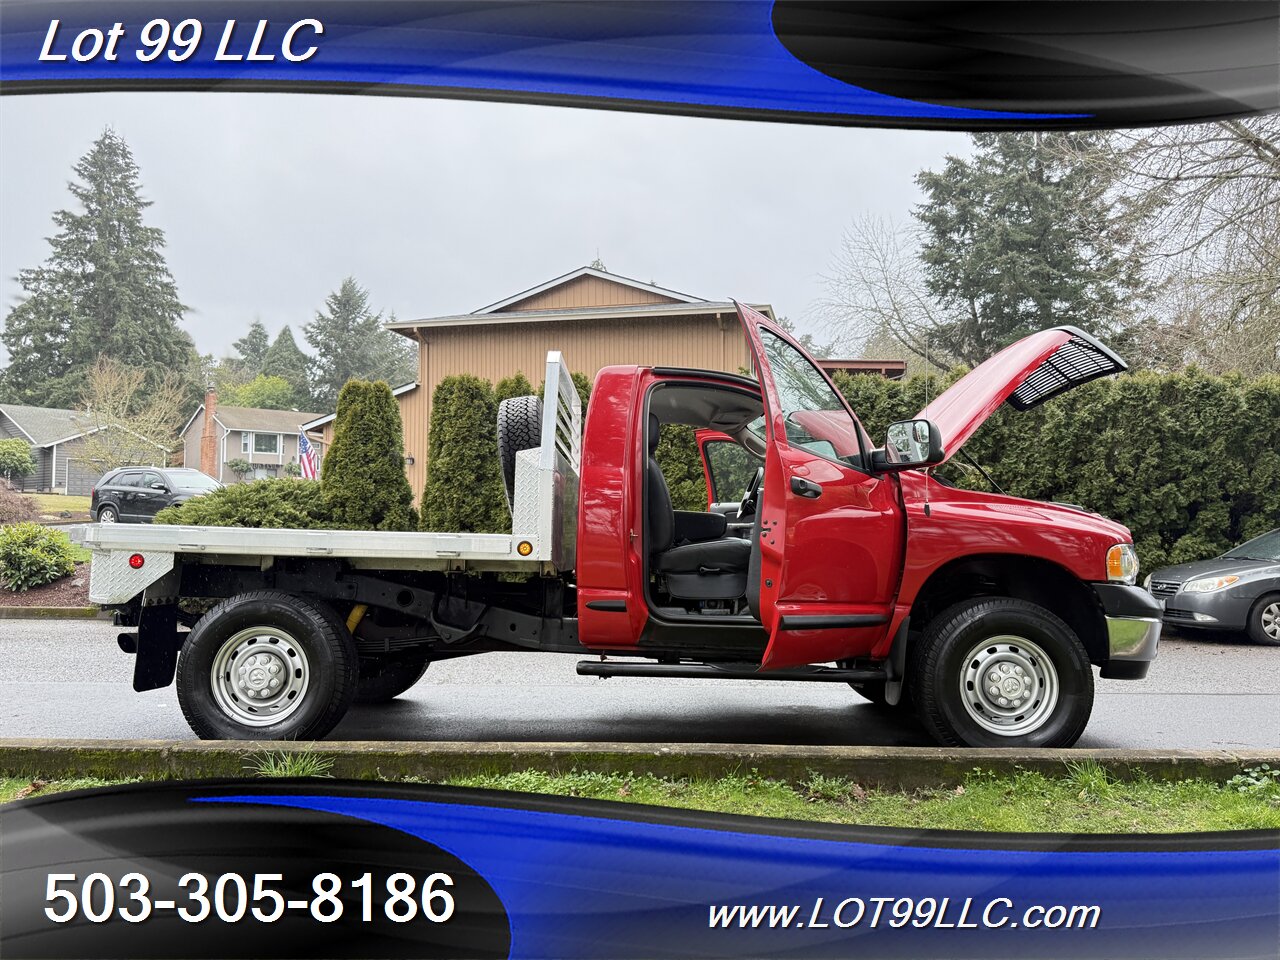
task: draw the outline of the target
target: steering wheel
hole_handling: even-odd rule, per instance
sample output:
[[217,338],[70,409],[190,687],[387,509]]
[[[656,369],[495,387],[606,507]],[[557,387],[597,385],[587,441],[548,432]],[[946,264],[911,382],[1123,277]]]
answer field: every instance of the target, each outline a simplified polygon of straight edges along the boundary
[[737,515],[737,520],[744,520],[754,516],[756,509],[758,497],[764,474],[764,468],[760,467],[750,481],[741,498]]

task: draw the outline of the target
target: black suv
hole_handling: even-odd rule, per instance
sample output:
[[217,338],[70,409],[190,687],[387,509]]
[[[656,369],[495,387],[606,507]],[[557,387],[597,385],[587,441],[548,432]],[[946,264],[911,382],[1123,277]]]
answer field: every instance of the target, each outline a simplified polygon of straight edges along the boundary
[[111,471],[102,477],[91,491],[90,515],[100,523],[130,522],[150,522],[160,510],[223,487],[218,481],[195,469],[183,468],[126,467]]

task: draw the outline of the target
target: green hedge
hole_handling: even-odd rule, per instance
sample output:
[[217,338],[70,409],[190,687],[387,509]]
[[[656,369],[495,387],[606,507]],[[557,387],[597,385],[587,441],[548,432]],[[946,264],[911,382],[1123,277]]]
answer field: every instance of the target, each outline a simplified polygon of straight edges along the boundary
[[413,493],[404,472],[404,435],[398,405],[386,381],[368,381],[352,379],[342,387],[336,407],[334,437],[324,459],[321,472],[322,492],[328,513],[336,527],[357,530],[408,531],[418,528],[418,516],[413,504]]
[[[1192,368],[1176,374],[1138,373],[1089,383],[1030,411],[1020,413],[1003,406],[964,447],[1009,495],[1074,503],[1123,523],[1132,530],[1144,572],[1165,565],[1213,556],[1246,539],[1280,525],[1280,375],[1251,379],[1236,376],[1214,377]],[[889,422],[914,416],[924,405],[924,377],[894,383],[878,377],[839,375],[836,381],[876,443],[881,442]],[[986,482],[960,462],[947,476],[967,488],[986,489]],[[947,384],[934,378],[929,392],[934,395]]]
[[54,582],[74,572],[74,556],[69,539],[64,532],[48,528],[34,522],[23,522],[0,528],[0,585],[13,592],[21,592]]
[[321,491],[321,482],[312,480],[278,478],[260,480],[242,484],[233,484],[160,511],[153,521],[158,524],[286,529],[321,529],[333,526],[333,520]]

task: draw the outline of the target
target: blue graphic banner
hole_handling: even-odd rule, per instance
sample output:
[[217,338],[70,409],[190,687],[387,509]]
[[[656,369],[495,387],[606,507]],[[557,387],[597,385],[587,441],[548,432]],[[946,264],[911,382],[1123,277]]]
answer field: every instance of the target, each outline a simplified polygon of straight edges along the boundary
[[203,2],[10,1],[0,19],[0,89],[12,93],[115,89],[279,90],[462,97],[806,122],[983,128],[1126,125],[1244,114],[1280,107],[1280,5],[1252,0],[1193,2],[910,3],[789,0],[662,0],[601,2],[414,0],[207,0]]
[[1154,836],[1057,836],[908,831],[803,823],[484,791],[347,783],[255,782],[141,785],[27,801],[4,808],[0,953],[6,956],[436,956],[587,957],[727,956],[884,957],[1274,957],[1280,925],[1280,831]]

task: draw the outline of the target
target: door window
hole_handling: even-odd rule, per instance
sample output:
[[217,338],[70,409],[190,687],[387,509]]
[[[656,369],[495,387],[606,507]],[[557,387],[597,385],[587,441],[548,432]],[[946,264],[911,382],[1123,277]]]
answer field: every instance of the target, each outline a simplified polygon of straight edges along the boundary
[[739,444],[723,440],[714,440],[706,443],[704,449],[712,486],[712,500],[716,503],[733,503],[738,501],[759,468],[760,462],[753,457]]
[[119,476],[113,483],[113,485],[123,487],[135,488],[141,486],[141,474],[137,472],[127,472]]
[[145,489],[151,489],[154,484],[161,484],[164,482],[162,477],[158,473],[150,472],[142,473],[141,486]]
[[781,409],[771,412],[784,416],[786,442],[791,446],[801,448],[828,459],[856,465],[861,465],[861,451],[857,425],[845,405],[820,370],[792,345],[766,328],[760,327],[760,336]]

